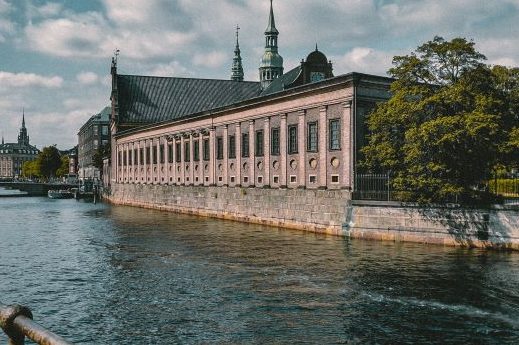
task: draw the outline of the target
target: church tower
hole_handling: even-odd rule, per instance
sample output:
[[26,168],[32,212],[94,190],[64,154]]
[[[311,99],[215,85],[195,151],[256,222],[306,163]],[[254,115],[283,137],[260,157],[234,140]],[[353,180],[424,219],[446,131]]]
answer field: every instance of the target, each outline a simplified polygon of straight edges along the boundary
[[23,109],[22,122],[22,126],[20,129],[20,133],[18,136],[18,144],[23,145],[29,145],[29,138],[25,124],[24,111]]
[[268,24],[265,34],[266,43],[265,46],[265,52],[262,58],[259,70],[260,76],[260,81],[262,90],[266,89],[274,79],[282,75],[283,73],[283,59],[278,52],[278,39],[279,31],[276,29],[275,24],[272,0],[270,0],[270,12]]
[[236,81],[243,81],[244,79],[244,74],[243,70],[241,54],[240,55],[239,38],[239,26],[237,26],[236,29],[236,44],[235,48],[234,53],[235,54],[233,59],[232,70],[231,80]]

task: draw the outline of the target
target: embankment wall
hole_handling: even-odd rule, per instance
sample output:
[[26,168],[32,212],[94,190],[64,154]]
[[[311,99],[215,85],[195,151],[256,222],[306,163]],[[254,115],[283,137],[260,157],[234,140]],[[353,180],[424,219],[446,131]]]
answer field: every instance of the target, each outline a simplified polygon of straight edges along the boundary
[[241,221],[363,239],[411,242],[489,248],[503,248],[519,250],[519,211],[502,209],[466,209],[454,207],[422,207],[397,203],[371,202],[352,202],[350,191],[340,190],[281,189],[229,187],[208,187],[131,184],[115,184],[109,193],[105,193],[105,199],[115,204],[134,206],[225,219]]

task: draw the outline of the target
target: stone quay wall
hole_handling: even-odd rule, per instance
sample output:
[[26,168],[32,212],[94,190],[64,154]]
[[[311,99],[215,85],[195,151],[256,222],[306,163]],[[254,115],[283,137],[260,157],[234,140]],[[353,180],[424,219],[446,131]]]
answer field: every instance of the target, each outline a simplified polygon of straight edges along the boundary
[[296,229],[341,236],[343,232],[343,226],[351,192],[344,190],[288,189],[231,187],[216,187],[161,185],[129,184],[114,184],[109,194],[105,194],[104,198],[115,204],[134,206],[216,218],[233,220]]
[[467,209],[456,207],[421,207],[417,205],[403,205],[399,203],[354,202],[349,211],[344,229],[345,235],[354,238],[385,240],[399,242],[416,242],[421,243],[471,247],[519,250],[519,209]]
[[444,245],[519,250],[519,210],[493,209],[485,210],[444,207],[424,208],[414,205],[405,205],[398,203],[351,201],[351,192],[344,190],[284,189],[232,187],[220,187],[128,184],[115,184],[109,193],[105,193],[104,198],[112,203],[216,218],[233,220],[361,239],[401,242],[412,242]]

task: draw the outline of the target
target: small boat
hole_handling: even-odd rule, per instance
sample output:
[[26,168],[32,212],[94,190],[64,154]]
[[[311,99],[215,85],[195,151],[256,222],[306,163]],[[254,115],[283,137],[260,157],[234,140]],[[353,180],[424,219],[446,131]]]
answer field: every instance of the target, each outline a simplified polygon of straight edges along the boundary
[[49,190],[48,193],[48,197],[52,199],[69,199],[74,197],[74,195],[71,191],[67,190]]

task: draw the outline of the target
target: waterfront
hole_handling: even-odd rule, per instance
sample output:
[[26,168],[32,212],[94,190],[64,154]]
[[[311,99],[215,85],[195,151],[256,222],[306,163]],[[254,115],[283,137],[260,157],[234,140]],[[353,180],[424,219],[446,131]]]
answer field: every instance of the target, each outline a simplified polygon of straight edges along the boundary
[[0,198],[0,302],[25,304],[32,308],[36,321],[77,344],[90,344],[309,343],[314,344],[359,343],[515,344],[519,339],[519,253],[499,252],[414,244],[360,241],[240,223],[193,217],[150,210],[43,198]]

